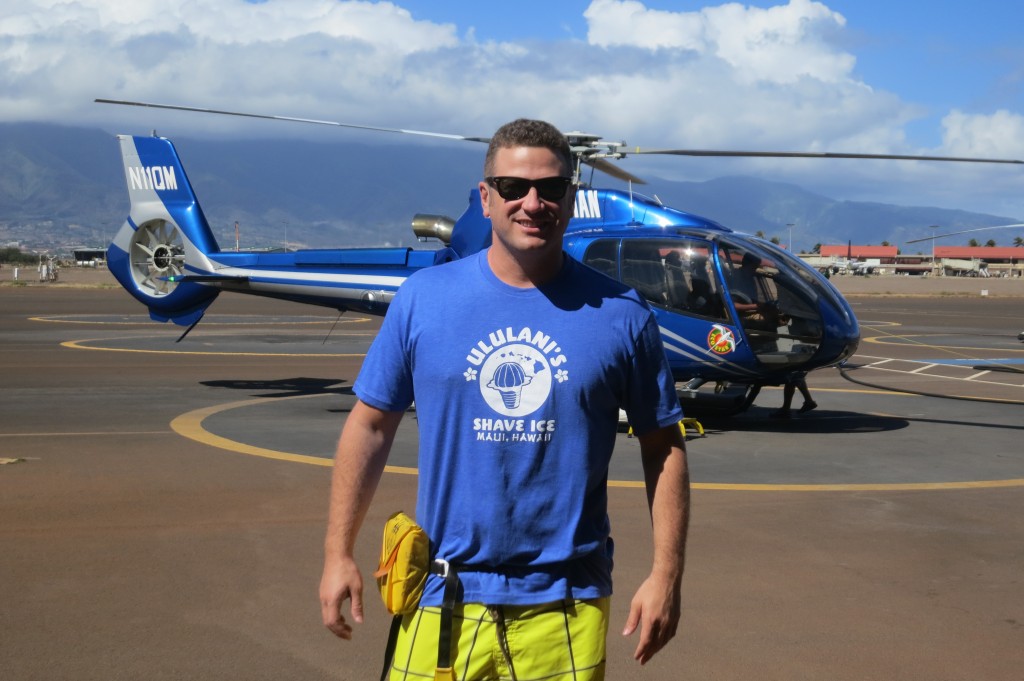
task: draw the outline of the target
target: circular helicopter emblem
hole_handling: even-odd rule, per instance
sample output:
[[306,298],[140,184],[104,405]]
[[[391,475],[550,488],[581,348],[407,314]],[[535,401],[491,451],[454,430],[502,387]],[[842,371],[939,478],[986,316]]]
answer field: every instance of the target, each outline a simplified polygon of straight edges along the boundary
[[731,330],[721,325],[716,324],[712,328],[707,339],[709,349],[717,354],[723,355],[732,352],[735,348],[735,336]]

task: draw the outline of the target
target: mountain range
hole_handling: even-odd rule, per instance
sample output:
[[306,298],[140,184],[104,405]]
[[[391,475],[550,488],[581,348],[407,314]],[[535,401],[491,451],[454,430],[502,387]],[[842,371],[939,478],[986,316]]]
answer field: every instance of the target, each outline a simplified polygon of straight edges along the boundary
[[[234,245],[236,220],[240,224],[241,248],[412,245],[416,241],[408,224],[415,213],[433,213],[459,217],[479,177],[484,149],[441,142],[434,144],[316,142],[294,139],[235,141],[173,139],[214,232],[224,249]],[[32,123],[0,124],[0,245],[17,244],[29,249],[59,252],[73,246],[106,246],[123,221],[129,205],[115,136],[102,130]],[[702,182],[679,182],[647,177],[663,203],[707,217],[738,230],[776,236],[785,244],[789,222],[802,226],[798,245],[823,243],[898,244],[927,232],[927,226],[937,224],[952,228],[984,227],[1018,221],[1013,218],[954,210],[838,200],[809,192],[795,185],[746,177],[724,177]]]

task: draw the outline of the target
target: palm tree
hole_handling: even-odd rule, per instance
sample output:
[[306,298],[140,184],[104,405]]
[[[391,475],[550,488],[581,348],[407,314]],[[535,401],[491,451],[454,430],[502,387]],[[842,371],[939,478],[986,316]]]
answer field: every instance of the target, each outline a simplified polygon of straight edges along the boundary
[[972,238],[968,241],[968,246],[971,247],[975,247],[979,246],[979,242],[976,239]]
[[997,242],[993,239],[989,239],[986,243],[986,247],[995,247]]
[[1018,236],[1016,237],[1015,237],[1013,241],[1013,245],[1016,247],[1024,247],[1024,237]]

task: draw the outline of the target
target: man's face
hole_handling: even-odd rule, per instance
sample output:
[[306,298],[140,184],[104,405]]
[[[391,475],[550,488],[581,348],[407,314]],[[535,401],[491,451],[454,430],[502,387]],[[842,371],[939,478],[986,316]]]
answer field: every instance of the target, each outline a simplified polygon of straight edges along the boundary
[[[574,209],[575,187],[571,185],[561,199],[552,201],[539,196],[537,187],[531,187],[525,196],[518,199],[504,200],[495,188],[482,181],[479,186],[484,216],[491,220],[494,239],[492,246],[514,254],[535,251],[561,251],[563,236]],[[514,177],[529,180],[557,177],[567,177],[572,174],[553,151],[542,147],[499,148],[495,156],[491,174],[495,177]]]

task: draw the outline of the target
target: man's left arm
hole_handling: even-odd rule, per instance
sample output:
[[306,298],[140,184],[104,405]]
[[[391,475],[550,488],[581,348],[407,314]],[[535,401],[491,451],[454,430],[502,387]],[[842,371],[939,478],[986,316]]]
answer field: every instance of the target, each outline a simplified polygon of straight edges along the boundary
[[630,611],[623,634],[627,637],[640,627],[640,639],[633,655],[643,665],[674,637],[680,617],[681,605],[681,581],[683,573],[690,504],[689,497],[689,478],[684,439],[680,428],[675,424],[638,436],[653,527],[653,561],[651,573],[638,589],[631,602]]

